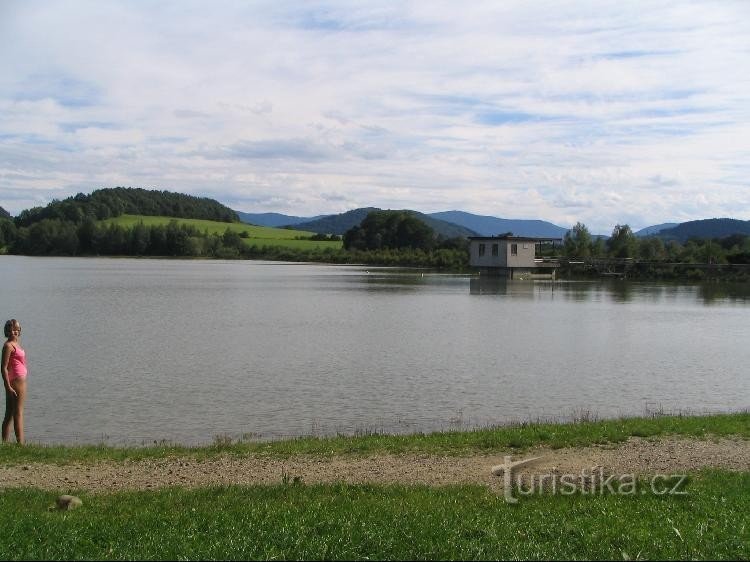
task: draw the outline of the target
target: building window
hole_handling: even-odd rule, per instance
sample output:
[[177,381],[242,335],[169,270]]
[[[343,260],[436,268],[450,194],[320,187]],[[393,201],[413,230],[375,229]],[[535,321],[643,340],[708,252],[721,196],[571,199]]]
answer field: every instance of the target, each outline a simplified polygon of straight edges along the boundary
[[516,243],[512,243],[514,244],[511,244],[511,255],[513,256],[517,256],[518,254],[518,246]]
[[499,254],[499,244],[493,244],[492,247],[492,256],[498,256]]
[[479,253],[479,257],[481,257],[485,255],[485,244],[479,244],[479,248],[478,249]]

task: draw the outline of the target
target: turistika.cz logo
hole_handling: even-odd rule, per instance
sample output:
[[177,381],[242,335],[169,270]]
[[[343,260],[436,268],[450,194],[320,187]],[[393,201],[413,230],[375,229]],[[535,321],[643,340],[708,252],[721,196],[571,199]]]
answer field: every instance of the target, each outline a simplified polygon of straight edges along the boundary
[[531,496],[536,494],[567,495],[581,494],[586,495],[646,495],[644,494],[679,496],[686,495],[687,474],[656,474],[647,479],[638,479],[634,473],[620,474],[606,474],[603,467],[584,469],[579,473],[570,473],[564,474],[552,473],[540,474],[532,473],[525,476],[514,470],[531,464],[544,458],[536,457],[514,461],[511,456],[504,456],[504,463],[492,467],[492,473],[497,476],[503,475],[504,497],[507,503],[518,503],[518,496]]

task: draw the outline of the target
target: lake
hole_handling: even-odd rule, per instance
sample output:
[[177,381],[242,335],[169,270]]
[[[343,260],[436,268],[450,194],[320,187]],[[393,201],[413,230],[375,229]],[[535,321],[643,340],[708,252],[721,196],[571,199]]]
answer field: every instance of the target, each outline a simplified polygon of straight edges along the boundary
[[747,285],[687,285],[623,282],[505,282],[472,276],[370,267],[247,261],[0,257],[2,315],[20,319],[30,367],[25,429],[30,442],[67,443],[149,444],[161,440],[187,444],[210,443],[219,435],[248,439],[343,433],[432,431],[528,420],[641,415],[656,411],[701,413],[745,409],[750,405],[749,289]]

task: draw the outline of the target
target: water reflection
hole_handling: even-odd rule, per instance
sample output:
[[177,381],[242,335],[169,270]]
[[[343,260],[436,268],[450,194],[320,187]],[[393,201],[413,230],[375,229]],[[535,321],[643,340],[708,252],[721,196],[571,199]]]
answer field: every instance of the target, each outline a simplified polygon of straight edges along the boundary
[[470,279],[469,291],[471,295],[486,295],[511,296],[526,299],[531,299],[535,298],[535,289],[540,286],[533,282],[508,280],[504,278],[495,276],[481,276]]
[[595,285],[589,282],[573,282],[569,283],[560,283],[560,289],[566,301],[579,302],[590,302],[598,299],[599,295]]
[[744,304],[750,301],[750,284],[724,284],[716,283],[714,284],[704,284],[698,286],[698,297],[706,304],[711,304],[720,301],[726,301],[734,303]]
[[610,283],[608,287],[611,293],[613,302],[620,303],[627,303],[632,302],[634,295],[634,285],[627,281],[616,280]]
[[356,280],[364,285],[367,290],[379,291],[384,290],[411,292],[416,291],[426,283],[423,273],[411,271],[365,270],[364,275]]
[[635,282],[623,280],[588,281],[568,281],[564,280],[550,281],[526,281],[508,280],[502,277],[485,276],[475,277],[469,279],[469,295],[485,295],[508,296],[533,299],[541,297],[545,299],[559,297],[566,301],[583,303],[606,301],[619,304],[639,302],[647,302],[655,304],[668,303],[687,298],[694,302],[706,305],[729,304],[741,305],[750,303],[750,284],[722,283],[691,285],[673,283]]

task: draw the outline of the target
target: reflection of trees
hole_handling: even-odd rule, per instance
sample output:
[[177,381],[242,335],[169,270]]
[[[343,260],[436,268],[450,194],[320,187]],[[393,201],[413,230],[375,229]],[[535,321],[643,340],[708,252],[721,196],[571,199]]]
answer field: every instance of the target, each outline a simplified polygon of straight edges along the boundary
[[396,292],[415,292],[425,284],[425,280],[422,276],[413,273],[409,274],[380,273],[368,271],[364,277],[355,277],[351,280],[359,283],[363,281],[369,290]]
[[736,284],[713,283],[698,285],[697,297],[705,304],[712,304],[720,300],[727,300],[733,302],[745,302],[750,301],[750,285],[746,284]]
[[572,282],[564,285],[564,289],[563,294],[566,300],[578,302],[592,301],[595,293],[595,287],[592,283],[580,282]]
[[614,282],[607,285],[607,287],[612,295],[615,302],[624,303],[629,302],[633,300],[633,284],[625,281],[621,282]]
[[547,298],[548,294],[574,302],[591,302],[603,299],[618,303],[629,303],[636,300],[646,303],[657,303],[667,301],[685,300],[713,304],[721,301],[741,304],[750,303],[750,284],[742,283],[721,283],[683,284],[671,282],[663,283],[641,283],[622,280],[610,280],[606,282],[559,282],[545,283],[522,281],[510,281],[502,277],[481,276],[470,279],[470,295],[503,295],[524,298]]

